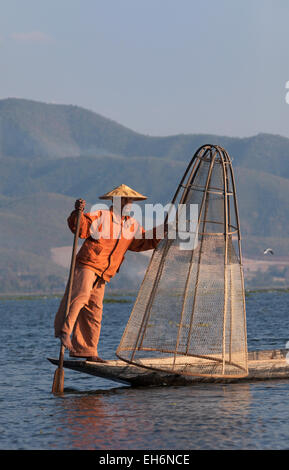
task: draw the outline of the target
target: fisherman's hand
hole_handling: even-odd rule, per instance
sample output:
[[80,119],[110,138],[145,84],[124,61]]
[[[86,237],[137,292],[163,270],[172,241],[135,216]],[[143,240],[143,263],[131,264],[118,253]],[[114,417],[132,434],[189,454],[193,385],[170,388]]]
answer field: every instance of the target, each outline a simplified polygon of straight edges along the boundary
[[84,211],[85,206],[86,202],[85,200],[81,199],[77,199],[75,203],[75,209],[77,210]]

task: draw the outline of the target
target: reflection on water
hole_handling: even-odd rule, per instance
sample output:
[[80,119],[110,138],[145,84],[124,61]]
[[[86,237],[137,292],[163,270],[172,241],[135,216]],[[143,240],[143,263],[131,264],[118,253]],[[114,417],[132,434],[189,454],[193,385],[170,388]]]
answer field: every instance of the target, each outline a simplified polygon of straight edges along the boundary
[[142,433],[139,433],[139,426],[143,427],[149,433],[153,432],[152,423],[145,418],[145,413],[138,417],[137,410],[131,409],[134,402],[128,404],[127,399],[121,401],[121,406],[112,400],[100,395],[92,396],[91,395],[71,398],[63,401],[57,405],[62,407],[61,421],[66,428],[69,428],[68,445],[76,449],[84,449],[121,448],[130,442],[133,437],[133,445],[140,448],[142,444]]
[[[204,384],[182,387],[171,387],[131,388],[68,370],[65,371],[65,393],[61,396],[51,395],[51,387],[55,368],[45,358],[49,356],[58,356],[60,344],[53,337],[53,318],[59,299],[15,300],[0,301],[0,310],[2,325],[0,340],[3,346],[0,361],[2,385],[0,423],[1,449],[220,449],[285,449],[289,447],[289,406],[288,401],[289,381],[283,380],[234,384]],[[288,293],[267,293],[263,294],[251,294],[247,299],[248,335],[249,349],[283,348],[289,338]],[[133,305],[129,303],[109,303],[105,305],[103,328],[100,345],[100,354],[105,358],[112,358]]]
[[[233,385],[217,385],[213,388],[206,386],[158,388],[119,389],[112,392],[106,392],[73,396],[66,396],[56,402],[57,429],[66,431],[65,447],[77,449],[140,449],[145,448],[154,449],[165,448],[175,449],[206,448],[208,437],[211,433],[215,440],[221,440],[223,447],[230,446],[233,431],[236,439],[242,439],[242,434],[250,432],[250,424],[249,413],[251,401],[250,385],[243,383],[240,387]],[[210,445],[215,446],[213,440]]]

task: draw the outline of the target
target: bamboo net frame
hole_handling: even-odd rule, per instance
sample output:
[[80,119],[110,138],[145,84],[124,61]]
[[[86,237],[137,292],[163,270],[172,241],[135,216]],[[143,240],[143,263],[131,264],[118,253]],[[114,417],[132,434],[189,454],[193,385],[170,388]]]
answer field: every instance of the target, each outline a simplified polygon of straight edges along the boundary
[[[177,374],[210,377],[242,377],[248,375],[245,295],[242,263],[241,240],[235,181],[230,157],[224,148],[216,145],[203,145],[196,152],[188,166],[173,198],[172,205],[181,204],[187,215],[192,204],[198,204],[198,218],[194,231],[195,243],[188,248],[183,246],[181,237],[177,229],[175,238],[166,236],[154,251],[129,319],[116,353],[117,357],[129,363],[143,367]],[[189,226],[191,221],[187,219]]]

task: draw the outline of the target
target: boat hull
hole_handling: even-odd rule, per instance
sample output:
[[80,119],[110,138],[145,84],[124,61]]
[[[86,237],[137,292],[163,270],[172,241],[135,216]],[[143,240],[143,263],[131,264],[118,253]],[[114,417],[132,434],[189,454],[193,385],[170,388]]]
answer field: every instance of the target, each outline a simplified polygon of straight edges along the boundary
[[[289,379],[289,361],[287,362],[286,357],[288,350],[283,350],[268,350],[252,351],[248,353],[248,368],[249,372],[246,377],[236,378],[221,378],[193,376],[174,374],[168,372],[155,370],[149,368],[136,366],[125,362],[121,360],[110,360],[105,363],[100,363],[74,359],[68,360],[64,360],[64,368],[87,374],[132,386],[191,385],[195,383],[229,383],[259,380],[282,379]],[[58,366],[58,359],[47,358],[53,364]]]

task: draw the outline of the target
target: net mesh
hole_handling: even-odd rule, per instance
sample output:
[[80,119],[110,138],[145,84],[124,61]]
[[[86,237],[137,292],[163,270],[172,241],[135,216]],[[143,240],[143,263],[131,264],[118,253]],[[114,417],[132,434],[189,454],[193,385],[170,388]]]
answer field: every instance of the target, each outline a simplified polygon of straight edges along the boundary
[[[129,320],[116,353],[119,358],[136,365],[177,374],[222,377],[238,377],[247,375],[247,349],[244,286],[241,259],[240,234],[234,179],[230,159],[226,151],[219,147],[206,145],[197,151],[182,180],[173,201],[179,200],[182,204],[181,208],[187,219],[187,236],[190,229],[192,243],[185,243],[181,231],[176,230],[174,238],[167,237],[161,241],[155,250],[140,289]],[[189,218],[190,206],[198,204],[198,219],[193,231]]]

